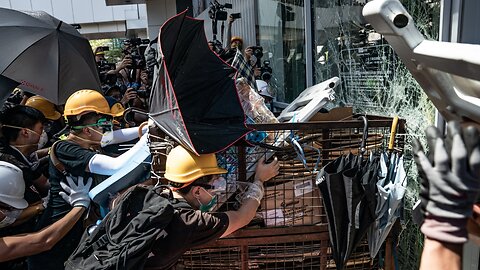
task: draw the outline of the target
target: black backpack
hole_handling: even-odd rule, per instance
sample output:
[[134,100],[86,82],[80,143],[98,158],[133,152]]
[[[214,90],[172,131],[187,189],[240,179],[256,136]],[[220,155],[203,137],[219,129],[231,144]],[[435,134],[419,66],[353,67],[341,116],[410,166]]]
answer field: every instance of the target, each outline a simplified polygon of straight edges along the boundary
[[174,208],[171,203],[173,199],[172,193],[167,186],[153,187],[138,185],[133,187],[121,196],[119,204],[114,207],[94,230],[89,234],[87,229],[83,235],[80,244],[65,264],[66,269],[93,269],[142,269],[153,245],[157,239],[165,238],[168,234],[163,230],[171,222],[174,212]]

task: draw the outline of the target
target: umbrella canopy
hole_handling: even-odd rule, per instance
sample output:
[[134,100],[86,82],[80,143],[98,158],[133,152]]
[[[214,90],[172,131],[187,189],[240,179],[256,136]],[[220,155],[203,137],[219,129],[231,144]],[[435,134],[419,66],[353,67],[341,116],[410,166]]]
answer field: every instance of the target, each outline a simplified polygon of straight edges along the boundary
[[4,76],[0,75],[0,108],[2,108],[4,103],[11,93],[19,84],[19,83]]
[[234,78],[236,70],[221,60],[208,46],[202,21],[187,17],[184,11],[170,19],[161,27],[159,37],[161,63],[154,84],[150,100],[150,116],[156,124],[167,134],[188,149],[197,154],[213,153],[223,150],[243,137],[248,131],[245,122],[245,115],[237,93]]
[[317,177],[317,184],[322,194],[325,210],[327,214],[329,231],[333,254],[337,269],[343,269],[350,256],[353,251],[363,238],[374,220],[372,204],[375,204],[374,198],[375,190],[374,186],[376,179],[376,172],[378,168],[378,160],[364,160],[359,156],[351,154],[345,156],[344,154],[321,169]]
[[403,161],[403,156],[401,157],[397,154],[392,154],[389,159],[387,153],[382,153],[380,160],[380,165],[377,184],[378,191],[377,198],[377,204],[375,212],[376,219],[368,231],[368,243],[371,257],[375,258],[380,248],[387,237],[396,220],[400,217],[400,211],[407,184],[405,171]]
[[92,50],[87,39],[83,38],[79,32],[71,26],[53,17],[42,11],[36,12],[22,12],[10,9],[0,8],[0,35],[2,39],[0,46],[1,55],[0,62],[0,74],[21,83],[21,88],[25,90],[42,96],[56,104],[63,104],[73,92],[82,89],[100,90],[100,83]]

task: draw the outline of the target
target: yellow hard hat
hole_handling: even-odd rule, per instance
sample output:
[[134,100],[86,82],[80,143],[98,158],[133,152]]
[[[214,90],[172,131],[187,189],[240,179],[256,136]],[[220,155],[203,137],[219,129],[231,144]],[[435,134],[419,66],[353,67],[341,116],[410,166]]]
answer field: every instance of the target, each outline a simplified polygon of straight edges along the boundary
[[240,41],[243,45],[243,39],[239,36],[234,36],[232,37],[231,38],[230,43],[234,42],[235,41]]
[[223,174],[227,172],[225,169],[218,167],[215,154],[203,154],[198,156],[181,146],[177,146],[167,155],[166,164],[165,178],[172,182],[183,184],[188,184],[203,176],[219,174]]
[[100,92],[93,90],[86,90],[78,90],[70,96],[66,102],[64,112],[65,117],[69,116],[73,116],[80,115],[86,112],[95,112],[106,115],[111,115],[110,110],[109,104],[105,98]]
[[37,109],[43,113],[45,117],[46,118],[50,120],[58,120],[61,116],[61,115],[56,109],[54,104],[46,99],[42,97],[37,95],[38,96],[33,96],[28,99],[24,105],[29,106]]
[[111,115],[114,117],[118,117],[123,116],[125,109],[123,105],[119,102],[113,104],[110,110],[111,110]]

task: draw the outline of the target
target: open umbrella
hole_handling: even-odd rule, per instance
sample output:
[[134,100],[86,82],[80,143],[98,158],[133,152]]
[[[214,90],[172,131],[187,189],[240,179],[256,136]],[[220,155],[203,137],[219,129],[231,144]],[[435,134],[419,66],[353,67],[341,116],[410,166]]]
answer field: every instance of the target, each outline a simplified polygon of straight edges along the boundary
[[15,88],[15,87],[19,85],[19,83],[6,77],[2,75],[0,75],[0,108],[2,108],[4,103],[11,93]]
[[10,9],[0,8],[0,35],[3,39],[0,43],[0,51],[2,55],[0,59],[0,74],[22,84],[20,88],[35,93],[44,97],[56,104],[62,104],[74,92],[80,89],[100,90],[100,83],[92,50],[87,39],[83,38],[79,32],[71,26],[53,17],[42,11],[36,12],[22,12]]
[[221,60],[208,46],[204,30],[203,21],[187,17],[185,11],[167,20],[160,29],[159,40],[160,47],[159,54],[161,63],[154,84],[150,100],[150,115],[153,120],[163,131],[185,147],[198,154],[214,153],[226,148],[243,137],[248,131],[245,122],[245,115],[239,100],[234,79],[236,70]]

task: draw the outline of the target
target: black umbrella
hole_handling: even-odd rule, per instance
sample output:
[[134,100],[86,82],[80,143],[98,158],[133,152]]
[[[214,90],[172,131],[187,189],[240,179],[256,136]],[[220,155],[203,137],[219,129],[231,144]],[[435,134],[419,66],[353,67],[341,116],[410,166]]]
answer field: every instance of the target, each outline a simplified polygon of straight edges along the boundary
[[11,93],[19,84],[19,83],[4,76],[0,75],[0,108],[2,108],[4,103]]
[[219,58],[208,46],[204,30],[203,21],[187,17],[185,11],[171,18],[161,27],[159,37],[161,63],[154,84],[150,104],[150,116],[163,131],[185,147],[198,154],[211,153],[217,152],[226,148],[243,137],[248,131],[245,122],[245,115],[239,100],[234,80],[235,70]]
[[100,90],[100,83],[92,50],[88,41],[73,27],[41,11],[37,12],[22,12],[10,9],[0,8],[0,35],[3,39],[0,43],[0,51],[2,55],[0,59],[0,74],[21,83],[21,88],[27,91],[35,93],[44,97],[56,104],[62,104],[75,91],[81,89]]
[[375,189],[379,160],[378,158],[364,159],[363,155],[366,149],[365,144],[368,136],[366,118],[364,118],[365,126],[359,156],[351,154],[347,155],[343,155],[331,162],[321,169],[317,177],[317,184],[321,192],[324,203],[324,207],[327,214],[330,240],[337,269],[343,269],[351,254],[366,234],[369,228],[375,219],[374,214],[376,199],[375,195],[376,189]]
[[343,172],[351,168],[356,159],[354,155],[345,156],[343,155],[329,163],[319,171],[316,182],[322,194],[325,210],[327,214],[329,232],[332,249],[333,257],[336,263],[337,269],[343,269],[344,263],[344,258],[346,254],[347,246],[346,235],[349,217],[345,197],[345,185],[343,179]]

